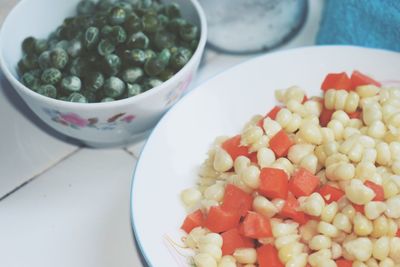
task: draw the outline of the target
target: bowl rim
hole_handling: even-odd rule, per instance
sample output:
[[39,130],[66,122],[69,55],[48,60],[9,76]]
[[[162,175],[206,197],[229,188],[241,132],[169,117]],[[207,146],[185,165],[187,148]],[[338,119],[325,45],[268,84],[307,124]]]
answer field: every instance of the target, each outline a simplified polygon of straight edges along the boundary
[[[131,97],[110,102],[82,103],[71,102],[55,99],[41,95],[27,87],[17,78],[12,74],[3,56],[3,42],[2,42],[5,29],[8,25],[15,12],[29,0],[21,0],[8,14],[0,30],[0,67],[6,77],[12,84],[14,90],[18,91],[20,90],[39,101],[46,101],[53,102],[53,104],[64,108],[80,108],[87,109],[103,107],[120,106],[128,104],[134,104],[144,99],[152,96],[167,88],[176,80],[184,77],[187,70],[197,64],[196,61],[200,61],[207,41],[207,26],[206,17],[203,9],[197,0],[189,0],[199,17],[200,23],[200,39],[195,51],[187,64],[169,79],[165,81],[160,85],[153,88],[136,96]],[[16,84],[19,88],[18,89],[14,88]]]

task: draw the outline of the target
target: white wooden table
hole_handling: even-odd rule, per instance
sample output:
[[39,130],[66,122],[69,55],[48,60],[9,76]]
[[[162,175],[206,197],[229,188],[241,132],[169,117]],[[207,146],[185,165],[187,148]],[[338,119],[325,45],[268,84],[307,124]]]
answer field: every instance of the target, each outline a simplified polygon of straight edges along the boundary
[[[15,267],[65,267],[105,267],[144,266],[135,245],[131,230],[129,209],[131,176],[144,140],[121,149],[96,150],[78,146],[65,140],[63,136],[55,132],[38,120],[12,89],[0,72],[0,266]],[[199,83],[232,66],[257,55],[237,56],[220,54],[207,49],[197,77],[192,87]],[[285,49],[313,44],[318,27],[323,0],[310,0],[310,10],[305,26],[293,40],[279,49]],[[17,0],[0,0],[0,25],[10,9],[16,4]]]

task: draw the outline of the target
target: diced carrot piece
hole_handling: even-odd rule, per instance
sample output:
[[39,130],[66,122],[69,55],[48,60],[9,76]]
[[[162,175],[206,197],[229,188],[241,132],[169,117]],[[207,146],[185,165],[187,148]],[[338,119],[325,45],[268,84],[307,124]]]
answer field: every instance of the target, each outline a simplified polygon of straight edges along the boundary
[[257,249],[257,256],[259,267],[284,267],[284,266],[283,262],[282,264],[279,258],[277,249],[272,245],[271,244],[267,244],[262,246]]
[[259,193],[264,196],[271,199],[277,198],[286,199],[288,192],[288,175],[283,170],[275,168],[262,168],[260,174],[260,180]]
[[282,209],[279,214],[282,218],[288,218],[292,219],[301,224],[305,224],[308,220],[308,218],[305,213],[298,211],[299,207],[299,204],[296,198],[289,192],[288,196]]
[[243,191],[243,190],[232,184],[228,184],[225,189],[223,200],[223,202],[221,206],[223,209],[232,213],[237,213],[242,216],[246,215],[248,211],[252,209],[252,205],[253,199],[251,195]]
[[400,237],[400,229],[398,229],[396,233],[396,237]]
[[266,117],[268,117],[274,120],[276,119],[277,113],[283,108],[279,106],[275,106],[269,113],[267,113]]
[[261,120],[257,122],[257,126],[261,127],[262,129],[263,127],[263,123],[264,119],[268,117],[274,120],[275,120],[277,113],[283,108],[279,106],[275,106],[272,110],[267,113]]
[[368,187],[374,191],[375,195],[373,201],[384,201],[384,191],[382,186],[367,180],[367,181],[364,182],[364,185]]
[[359,110],[349,113],[347,113],[350,119],[360,119],[361,117],[362,112]]
[[337,201],[342,197],[344,196],[344,192],[341,190],[335,187],[325,184],[318,190],[319,193],[324,199],[328,204],[332,202]]
[[250,153],[248,157],[252,163],[256,163],[256,164],[258,163],[257,152],[254,152]]
[[272,137],[269,143],[271,150],[275,153],[278,158],[281,157],[286,156],[290,147],[294,144],[292,140],[289,137],[284,130],[280,130],[276,135]]
[[352,205],[356,211],[357,212],[364,214],[364,205],[352,204]]
[[236,228],[239,224],[240,219],[240,215],[236,212],[231,212],[223,209],[222,207],[218,206],[212,206],[210,209],[208,214],[203,225],[211,231],[217,233],[223,232],[233,228]]
[[353,262],[352,261],[341,258],[341,259],[336,260],[337,267],[352,267]]
[[381,83],[362,73],[356,70],[356,71],[353,72],[351,76],[351,84],[353,89],[354,89],[359,86],[364,85],[374,85],[380,87],[381,87]]
[[308,101],[308,98],[305,94],[302,101],[302,105],[303,104]]
[[268,237],[272,237],[272,232],[269,218],[255,212],[249,212],[242,223],[239,228],[241,234],[247,237],[256,239],[261,238]]
[[249,154],[248,148],[247,146],[243,146],[240,144],[241,140],[241,136],[239,135],[237,135],[229,139],[222,143],[222,147],[232,158],[234,161],[237,157],[242,156],[248,156]]
[[350,77],[349,79],[348,75],[344,72],[340,73],[331,73],[326,76],[320,88],[324,91],[331,89],[341,90],[342,89],[349,91],[352,89]]
[[292,176],[289,182],[289,191],[293,193],[296,197],[304,196],[308,196],[315,191],[318,186],[319,186],[320,182],[319,178],[307,170],[303,168],[299,168]]
[[320,125],[323,127],[326,127],[329,122],[330,122],[332,115],[334,112],[334,110],[329,110],[324,107],[323,108],[319,118]]
[[237,228],[233,228],[221,234],[222,240],[223,238],[222,253],[224,255],[229,255],[233,254],[236,249],[239,248],[253,248],[254,246],[254,242],[249,238],[242,236],[239,232]]
[[181,227],[186,233],[190,233],[193,228],[198,227],[203,225],[204,218],[203,215],[202,211],[200,209],[188,215],[187,216],[184,221]]

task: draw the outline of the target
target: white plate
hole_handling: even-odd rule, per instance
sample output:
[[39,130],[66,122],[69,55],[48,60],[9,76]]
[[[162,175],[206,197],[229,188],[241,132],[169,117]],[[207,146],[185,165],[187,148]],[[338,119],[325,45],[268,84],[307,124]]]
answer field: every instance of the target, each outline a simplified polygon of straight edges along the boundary
[[278,88],[285,88],[292,85],[298,85],[307,90],[309,96],[320,94],[320,85],[325,75],[330,72],[351,71],[355,69],[372,76],[382,82],[400,79],[400,54],[381,50],[342,46],[320,46],[289,50],[265,55],[235,67],[202,84],[173,107],[164,117],[155,128],[143,150],[135,171],[132,189],[132,211],[133,229],[143,255],[149,265],[156,267],[189,266],[187,257],[179,255],[188,253],[174,244],[170,240],[180,243],[180,238],[183,234],[179,228],[186,214],[178,196],[182,190],[195,184],[197,168],[204,160],[209,146],[218,135],[233,135],[239,132],[244,123],[254,114],[263,114],[275,105],[274,90]]

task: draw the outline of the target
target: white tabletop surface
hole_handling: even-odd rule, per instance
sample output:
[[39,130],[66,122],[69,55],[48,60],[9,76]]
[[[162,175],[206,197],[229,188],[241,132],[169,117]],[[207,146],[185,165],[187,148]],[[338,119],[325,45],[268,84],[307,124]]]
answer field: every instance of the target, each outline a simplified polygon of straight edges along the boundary
[[[130,185],[132,173],[145,140],[121,149],[96,150],[78,146],[52,130],[36,118],[29,109],[16,94],[0,72],[0,262],[0,266],[15,267],[72,267],[112,267],[144,266],[135,245],[130,223]],[[234,65],[258,55],[236,56],[221,54],[206,48],[204,59],[192,88],[197,84]],[[313,44],[319,23],[323,0],[310,0],[310,8],[306,24],[295,38],[279,49],[285,49]],[[0,0],[0,25],[10,9],[16,4],[17,0]]]

